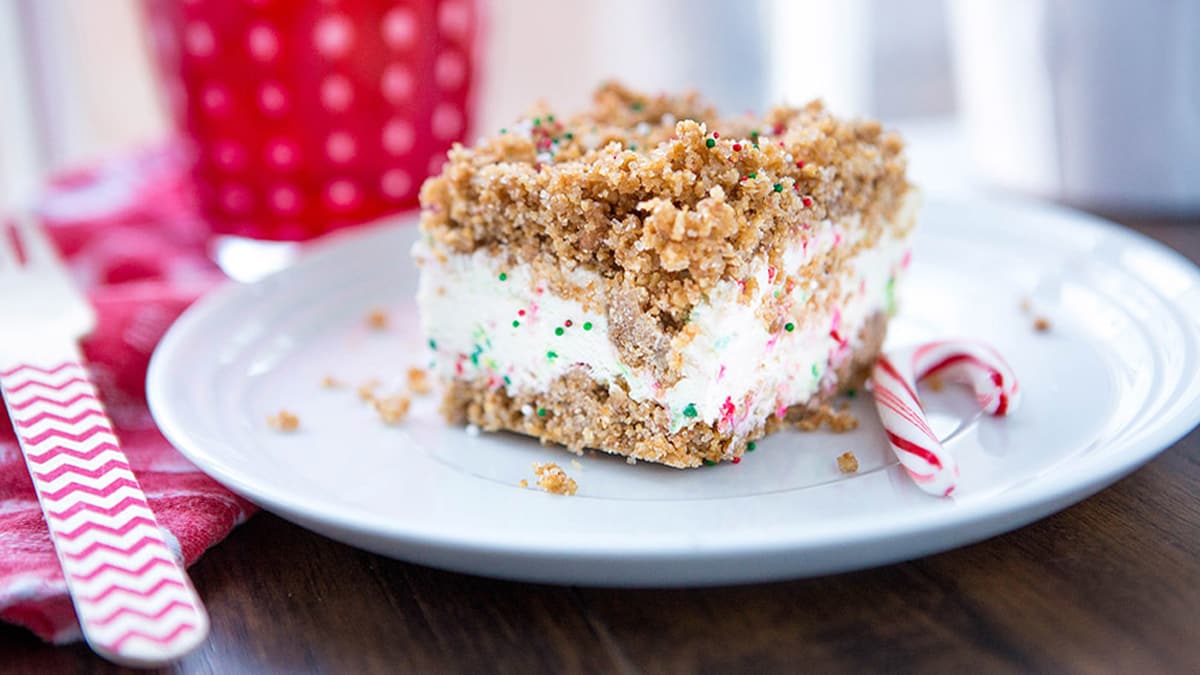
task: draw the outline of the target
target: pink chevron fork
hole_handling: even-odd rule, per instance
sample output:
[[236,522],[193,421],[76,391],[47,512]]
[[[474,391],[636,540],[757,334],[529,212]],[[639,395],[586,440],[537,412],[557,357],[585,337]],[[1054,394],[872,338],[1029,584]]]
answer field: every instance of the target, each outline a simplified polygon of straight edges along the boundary
[[29,470],[85,639],[97,653],[118,664],[140,667],[162,666],[192,650],[205,639],[209,626],[207,614],[164,530],[159,527],[82,364],[75,341],[91,329],[95,318],[85,299],[76,291],[50,243],[28,218],[0,226],[0,388]]

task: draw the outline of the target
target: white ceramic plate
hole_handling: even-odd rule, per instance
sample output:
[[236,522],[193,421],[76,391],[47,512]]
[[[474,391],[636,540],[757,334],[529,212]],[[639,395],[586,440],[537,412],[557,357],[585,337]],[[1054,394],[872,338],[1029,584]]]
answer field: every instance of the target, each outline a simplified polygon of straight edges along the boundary
[[[783,432],[766,439],[740,463],[682,471],[601,455],[578,457],[514,434],[471,434],[440,421],[433,398],[420,399],[402,427],[387,427],[355,396],[354,385],[375,376],[398,387],[409,364],[425,365],[429,356],[414,313],[415,270],[408,257],[412,221],[395,222],[325,242],[289,269],[255,284],[228,286],[197,303],[171,329],[154,356],[148,383],[151,410],[167,437],[208,474],[267,509],[335,539],[397,558],[470,573],[535,581],[628,586],[745,582],[835,572],[912,558],[986,538],[1044,517],[1103,488],[1145,462],[1191,429],[1200,417],[1200,275],[1191,263],[1162,246],[1105,222],[1058,208],[977,202],[927,204],[900,313],[891,326],[890,346],[943,335],[985,338],[1006,354],[1021,380],[1025,398],[1019,412],[1006,419],[980,418],[965,391],[925,392],[934,426],[961,460],[962,481],[954,499],[929,498],[910,482],[886,447],[869,400],[855,399],[861,429],[849,434]],[[578,496],[564,497],[518,487],[536,461],[556,461],[580,483]],[[264,420],[282,407],[297,412],[303,428],[292,435],[271,431]],[[377,305],[390,309],[391,329],[371,332],[363,319]],[[837,473],[835,456],[854,450],[862,469],[849,477]],[[1020,308],[1025,298],[1054,325],[1049,333],[1034,332],[1032,315]],[[352,384],[340,391],[320,387],[326,373]]]

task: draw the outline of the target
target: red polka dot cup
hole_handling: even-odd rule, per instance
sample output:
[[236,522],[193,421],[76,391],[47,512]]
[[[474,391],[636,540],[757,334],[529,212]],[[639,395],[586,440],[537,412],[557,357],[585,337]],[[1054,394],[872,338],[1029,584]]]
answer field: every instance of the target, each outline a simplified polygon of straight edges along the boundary
[[463,139],[469,128],[479,33],[477,0],[145,0],[147,17],[171,109],[180,131],[189,140],[194,187],[202,213],[219,233],[269,240],[302,240],[414,206],[422,179],[438,171],[452,142]]

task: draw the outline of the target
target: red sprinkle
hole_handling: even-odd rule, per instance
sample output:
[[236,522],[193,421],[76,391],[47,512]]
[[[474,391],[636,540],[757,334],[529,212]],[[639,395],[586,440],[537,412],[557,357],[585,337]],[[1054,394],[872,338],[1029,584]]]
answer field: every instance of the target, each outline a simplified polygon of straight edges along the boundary
[[796,162],[796,167],[801,169],[804,168],[805,164],[807,164],[803,161],[801,160]]
[[803,198],[803,203],[806,208],[812,206],[813,202],[811,198],[807,196]]
[[737,143],[733,144],[732,149],[735,152],[739,152],[742,148],[741,144],[740,143]]
[[715,139],[719,138],[719,133],[715,131],[712,132],[712,137]]
[[564,322],[564,327],[569,327],[573,326],[573,321],[569,319]]
[[518,315],[521,316],[525,316],[526,312],[523,308],[518,311]]
[[731,460],[733,464],[737,464],[740,463],[742,458],[739,456],[740,457],[735,457]]

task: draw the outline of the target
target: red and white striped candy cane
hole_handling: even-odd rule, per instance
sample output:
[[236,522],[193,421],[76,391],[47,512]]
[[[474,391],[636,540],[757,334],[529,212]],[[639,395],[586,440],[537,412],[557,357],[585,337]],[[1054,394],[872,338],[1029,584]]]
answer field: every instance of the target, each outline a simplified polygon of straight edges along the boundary
[[1019,402],[1019,386],[1011,367],[993,348],[976,341],[947,341],[931,342],[888,355],[881,355],[872,372],[871,384],[875,400],[888,441],[906,471],[923,490],[938,496],[948,496],[956,489],[959,473],[954,456],[947,452],[928,424],[916,392],[916,383],[927,376],[934,375],[971,386],[980,405],[990,415],[1005,415],[1014,410]]

